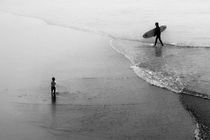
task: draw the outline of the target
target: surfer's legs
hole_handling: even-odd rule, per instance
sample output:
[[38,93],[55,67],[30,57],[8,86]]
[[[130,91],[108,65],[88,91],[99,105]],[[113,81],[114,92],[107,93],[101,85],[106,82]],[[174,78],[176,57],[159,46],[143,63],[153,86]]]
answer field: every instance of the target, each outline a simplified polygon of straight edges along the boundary
[[159,35],[159,40],[162,46],[164,46],[162,42],[161,37]]
[[154,47],[156,46],[158,37],[156,36]]
[[158,39],[163,47],[164,45],[162,41],[160,36],[156,36],[154,47],[156,46],[157,42]]

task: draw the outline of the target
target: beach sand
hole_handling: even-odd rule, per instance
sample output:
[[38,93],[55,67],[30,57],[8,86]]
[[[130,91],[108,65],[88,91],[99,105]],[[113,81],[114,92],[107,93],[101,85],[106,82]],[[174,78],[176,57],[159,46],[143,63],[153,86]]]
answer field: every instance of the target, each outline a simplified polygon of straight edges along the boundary
[[[114,51],[109,44],[110,38],[87,32],[78,31],[66,28],[55,26],[50,26],[39,20],[11,15],[1,13],[0,31],[0,44],[1,48],[0,57],[1,71],[0,75],[1,79],[0,106],[0,139],[9,140],[38,140],[52,140],[56,139],[67,140],[144,140],[190,140],[194,139],[195,124],[190,115],[181,104],[179,95],[150,85],[136,76],[130,67],[129,61],[123,56]],[[49,90],[50,81],[52,76],[56,76],[58,93],[56,102],[52,102]]]

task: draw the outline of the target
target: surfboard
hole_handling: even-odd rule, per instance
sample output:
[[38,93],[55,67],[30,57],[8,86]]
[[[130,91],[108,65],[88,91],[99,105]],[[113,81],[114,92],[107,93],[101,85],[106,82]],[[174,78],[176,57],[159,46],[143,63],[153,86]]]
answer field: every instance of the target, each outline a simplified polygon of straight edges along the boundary
[[[144,39],[145,38],[149,38],[155,36],[155,28],[143,34]],[[160,31],[162,32],[168,27],[166,25],[162,25],[161,27],[160,25]]]

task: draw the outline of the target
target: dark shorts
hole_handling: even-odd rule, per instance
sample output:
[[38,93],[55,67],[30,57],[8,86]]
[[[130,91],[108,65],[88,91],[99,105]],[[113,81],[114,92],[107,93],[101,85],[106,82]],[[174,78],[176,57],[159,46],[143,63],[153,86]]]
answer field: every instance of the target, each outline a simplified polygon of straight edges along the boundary
[[56,87],[51,87],[51,91],[56,91]]
[[156,34],[156,37],[160,38],[160,34]]

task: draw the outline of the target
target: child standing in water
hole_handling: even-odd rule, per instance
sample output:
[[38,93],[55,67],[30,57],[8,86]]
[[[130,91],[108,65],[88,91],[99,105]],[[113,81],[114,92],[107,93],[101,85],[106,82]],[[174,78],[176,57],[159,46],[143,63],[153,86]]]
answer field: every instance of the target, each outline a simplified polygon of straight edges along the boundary
[[51,86],[51,95],[54,97],[56,97],[56,82],[54,77],[52,77]]
[[161,39],[161,32],[158,22],[156,22],[155,25],[156,26],[155,31],[155,35],[156,37],[154,46],[155,48],[158,38],[162,46],[164,46]]

